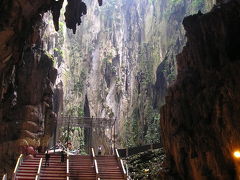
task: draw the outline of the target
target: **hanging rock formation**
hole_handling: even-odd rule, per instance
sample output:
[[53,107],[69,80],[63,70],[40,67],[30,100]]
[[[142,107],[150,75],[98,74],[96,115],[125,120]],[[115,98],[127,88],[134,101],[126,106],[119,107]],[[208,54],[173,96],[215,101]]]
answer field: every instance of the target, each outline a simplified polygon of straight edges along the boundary
[[186,34],[188,41],[181,54],[177,56],[178,70],[177,82],[168,90],[168,94],[166,98],[166,104],[161,110],[161,131],[165,150],[171,162],[172,175],[176,178],[185,179],[237,179],[237,170],[239,173],[239,162],[235,162],[233,156],[233,152],[240,147],[240,128],[239,124],[240,110],[240,87],[239,83],[240,71],[240,56],[239,52],[240,44],[240,0],[232,0],[231,2],[215,6],[211,12],[203,15],[201,13],[185,18],[183,24],[186,30]]
[[61,0],[57,1],[53,0],[52,2],[51,11],[53,16],[53,20],[56,32],[57,31],[59,30],[59,21],[60,13],[64,0]]
[[65,18],[65,20],[67,28],[72,29],[74,34],[76,33],[76,25],[80,25],[81,23],[81,18],[82,16],[87,14],[87,8],[85,3],[80,0],[68,0],[68,3],[66,7]]
[[98,0],[99,6],[102,6],[102,0]]

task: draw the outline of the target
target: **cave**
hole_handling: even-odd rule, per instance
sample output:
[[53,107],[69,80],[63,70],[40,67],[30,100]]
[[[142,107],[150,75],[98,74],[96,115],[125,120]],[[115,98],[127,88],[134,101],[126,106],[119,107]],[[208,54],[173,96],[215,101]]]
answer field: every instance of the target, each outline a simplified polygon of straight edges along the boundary
[[[0,177],[4,180],[13,179],[131,179],[190,180],[216,179],[223,180],[237,180],[240,176],[240,87],[239,79],[240,75],[240,0],[33,0],[0,0],[0,154]],[[48,154],[50,158],[47,166],[47,158]],[[82,162],[85,169],[80,167]]]

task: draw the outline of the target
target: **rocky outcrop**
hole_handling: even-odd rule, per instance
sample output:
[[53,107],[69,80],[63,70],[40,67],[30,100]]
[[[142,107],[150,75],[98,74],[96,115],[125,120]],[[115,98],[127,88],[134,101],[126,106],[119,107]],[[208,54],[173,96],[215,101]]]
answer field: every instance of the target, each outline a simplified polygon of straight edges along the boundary
[[[45,128],[49,128],[47,120],[53,120],[56,115],[52,112],[53,108],[53,102],[54,84],[57,76],[57,72],[55,68],[53,68],[53,59],[46,54],[42,51],[37,49],[34,50],[29,48],[24,51],[23,59],[22,64],[18,66],[17,75],[17,85],[18,83],[17,92],[17,105],[20,109],[18,116],[22,115],[23,117],[19,121],[24,125],[21,129],[23,132],[21,138],[25,139],[28,137],[32,139],[39,140],[41,135],[46,134],[51,135],[51,131],[45,131]],[[40,145],[40,140],[38,145],[31,144],[31,143],[27,141],[29,145],[34,145],[35,148]],[[36,129],[34,131],[31,126],[27,125],[34,124]],[[44,146],[48,146],[45,143]],[[30,134],[30,136],[27,135]]]
[[228,3],[215,6],[211,12],[204,15],[201,13],[185,18],[183,24],[186,30],[186,34],[188,41],[181,54],[177,56],[178,70],[178,75],[175,84],[169,88],[165,106],[161,110],[161,131],[165,150],[169,157],[172,171],[176,178],[185,179],[237,179],[239,170],[239,162],[233,158],[233,152],[240,147],[239,135],[240,130],[239,126],[240,92],[239,80],[240,58],[239,52],[240,42],[240,0],[233,0]]

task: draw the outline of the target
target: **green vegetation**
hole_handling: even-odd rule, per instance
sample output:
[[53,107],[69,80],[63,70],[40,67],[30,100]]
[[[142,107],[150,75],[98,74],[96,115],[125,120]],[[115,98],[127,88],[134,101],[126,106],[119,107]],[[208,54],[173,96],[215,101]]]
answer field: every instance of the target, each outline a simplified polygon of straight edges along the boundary
[[[135,108],[131,116],[125,123],[125,135],[123,145],[125,147],[132,147],[145,144],[159,143],[160,141],[160,114],[154,110],[153,109],[149,102],[145,102],[146,106],[146,107],[143,114],[139,112],[139,109]],[[144,120],[141,120],[141,116],[143,116]]]
[[[68,128],[67,127],[63,128],[62,128],[59,140],[64,143],[71,142],[72,146],[72,149],[79,149],[80,152],[78,153],[82,154],[86,154],[85,150],[84,135],[84,130],[83,128],[75,127],[70,127],[68,133]],[[65,145],[66,147],[66,144]]]
[[172,4],[176,4],[182,2],[184,0],[172,0],[170,1]]
[[82,93],[84,89],[84,84],[86,79],[86,75],[85,71],[82,70],[79,77],[77,78],[76,79],[74,83],[74,85],[73,89],[74,93],[82,94]]
[[163,163],[166,157],[164,153],[163,149],[157,149],[159,150],[150,151],[142,153],[136,154],[138,155],[131,156],[126,159],[127,161],[129,173],[132,179],[141,179],[145,180],[154,179],[160,179],[159,175],[162,170],[164,170]]
[[204,9],[204,0],[193,0],[191,5],[193,10],[197,11],[202,9],[203,7]]
[[151,94],[153,85],[155,82],[155,67],[160,58],[158,53],[157,47],[153,45],[155,41],[147,43],[142,43],[139,49],[138,53],[139,69],[136,75],[137,87],[135,95],[137,96],[134,105],[135,108],[125,123],[125,135],[123,138],[123,146],[129,147],[141,145],[146,144],[156,143],[160,141],[160,119],[159,110],[155,110],[152,105],[153,99]]
[[144,132],[140,130],[139,123],[139,114],[138,109],[135,109],[133,113],[132,118],[128,119],[125,123],[125,136],[123,142],[124,147],[132,147],[140,144],[141,131],[142,132]]
[[54,48],[54,54],[58,55],[56,56],[61,56],[62,58],[63,54],[63,51],[59,48]]
[[154,110],[153,109],[149,102],[145,108],[146,120],[146,124],[145,126],[147,130],[144,138],[147,145],[148,144],[159,143],[160,141],[160,114]]

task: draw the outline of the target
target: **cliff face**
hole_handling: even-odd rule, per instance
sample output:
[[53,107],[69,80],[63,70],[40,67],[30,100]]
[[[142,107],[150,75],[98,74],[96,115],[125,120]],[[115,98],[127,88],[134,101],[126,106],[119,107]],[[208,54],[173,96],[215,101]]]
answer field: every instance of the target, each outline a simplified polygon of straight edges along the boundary
[[84,101],[86,95],[88,97],[91,116],[117,118],[118,141],[124,146],[131,146],[159,141],[159,109],[165,102],[166,89],[175,80],[177,72],[176,67],[175,55],[180,52],[185,42],[185,32],[182,26],[182,21],[185,16],[192,13],[196,13],[199,9],[206,11],[213,7],[214,1],[194,0],[195,1],[185,0],[171,1],[163,0],[159,1],[141,0],[122,0],[118,1],[114,0],[110,0],[103,3],[103,6],[99,7],[96,1],[86,1],[87,6],[89,7],[87,16],[84,17],[82,25],[76,31],[77,36],[73,36],[67,31],[65,38],[65,45],[63,49],[66,52],[63,59],[66,59],[65,68],[67,71],[64,82],[65,86],[67,111],[66,113],[72,113],[76,116],[82,114]]
[[[176,68],[175,56],[181,49],[185,42],[184,36],[185,32],[181,26],[182,19],[185,15],[210,8],[215,1],[203,0],[178,0],[174,1],[126,0],[119,1],[113,0],[105,1],[104,7],[98,8],[97,1],[87,1],[89,16],[84,19],[84,23],[77,31],[77,36],[73,37],[71,33],[62,28],[62,24],[57,23],[63,1],[56,1],[54,6],[50,0],[35,1],[25,0],[18,1],[2,0],[0,4],[1,8],[0,17],[0,120],[0,153],[0,169],[10,169],[15,163],[16,156],[27,145],[35,146],[48,144],[56,116],[53,111],[58,112],[60,101],[55,95],[55,109],[53,105],[53,87],[57,74],[53,59],[43,49],[49,50],[58,57],[57,62],[59,67],[63,60],[61,50],[65,50],[66,63],[63,68],[65,76],[67,111],[80,116],[84,114],[104,117],[117,118],[119,135],[117,139],[124,146],[131,146],[137,144],[159,141],[159,107],[165,103],[164,98],[166,90],[175,79],[176,75]],[[236,174],[233,170],[235,166],[231,154],[239,145],[239,130],[237,120],[239,116],[239,95],[238,76],[239,56],[237,52],[239,45],[239,0],[217,7],[212,12],[206,15],[199,14],[188,18],[183,22],[187,32],[188,42],[183,52],[178,58],[178,71],[179,75],[175,84],[170,88],[166,103],[162,110],[161,131],[166,152],[171,162],[171,175],[185,179],[234,179]],[[51,38],[44,36],[45,24],[40,20],[44,17],[39,14],[51,8],[54,12],[54,24],[56,29],[65,34],[64,39],[51,33]],[[68,24],[75,32],[75,25],[80,23],[80,19],[73,23],[69,17]],[[62,94],[62,86],[60,82],[58,93]],[[86,13],[84,7],[78,17]],[[74,3],[68,6],[75,10]],[[71,15],[71,8],[66,14]],[[43,38],[48,43],[42,43]]]
[[203,15],[201,13],[185,18],[183,24],[186,30],[186,34],[188,41],[181,54],[177,56],[178,74],[177,79],[174,85],[169,88],[166,100],[166,104],[161,110],[161,132],[166,152],[171,162],[172,174],[182,179],[237,179],[237,172],[239,172],[239,162],[233,159],[233,152],[240,147],[239,134],[239,105],[240,91],[239,80],[240,56],[239,54],[240,40],[239,32],[240,28],[240,1],[233,1],[226,4],[215,6],[211,12]]

